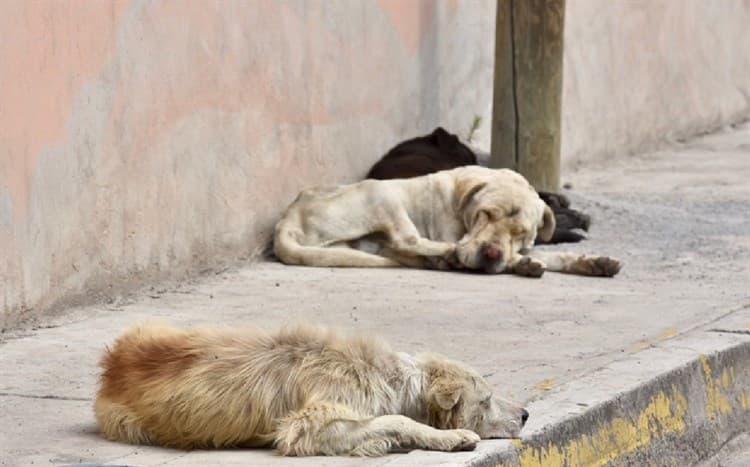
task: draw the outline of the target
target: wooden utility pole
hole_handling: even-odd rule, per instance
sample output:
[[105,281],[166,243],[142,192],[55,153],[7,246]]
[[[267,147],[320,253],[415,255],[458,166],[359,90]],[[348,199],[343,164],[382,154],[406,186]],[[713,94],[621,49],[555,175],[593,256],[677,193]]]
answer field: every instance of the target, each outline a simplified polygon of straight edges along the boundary
[[564,18],[565,0],[498,0],[497,5],[492,134],[490,166],[495,167],[505,167],[520,171],[538,190],[558,191],[560,180],[560,137]]

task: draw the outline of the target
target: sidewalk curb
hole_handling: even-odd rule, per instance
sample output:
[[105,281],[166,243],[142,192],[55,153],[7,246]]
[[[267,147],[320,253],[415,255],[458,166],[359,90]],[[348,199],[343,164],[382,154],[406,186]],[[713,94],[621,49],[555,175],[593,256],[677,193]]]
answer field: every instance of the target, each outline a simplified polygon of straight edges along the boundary
[[[702,336],[676,340],[661,347],[645,350],[572,383],[528,408],[532,414],[552,407],[568,411],[569,415],[513,442],[510,446],[506,443],[480,453],[463,465],[474,467],[503,465],[524,467],[541,466],[640,465],[654,464],[687,465],[709,457],[740,432],[750,429],[750,335],[742,331],[705,331]],[[593,385],[615,377],[628,379],[629,366],[638,361],[658,363],[660,359],[673,360],[676,351],[682,354],[678,358],[690,357],[686,361],[624,390],[591,405],[580,402],[575,392],[581,388],[594,389]]]

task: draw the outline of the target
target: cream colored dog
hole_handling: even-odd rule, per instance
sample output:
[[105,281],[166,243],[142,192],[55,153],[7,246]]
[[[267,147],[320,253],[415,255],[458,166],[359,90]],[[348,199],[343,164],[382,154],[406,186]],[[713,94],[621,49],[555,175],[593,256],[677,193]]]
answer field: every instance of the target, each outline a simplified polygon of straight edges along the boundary
[[539,277],[546,270],[596,276],[613,276],[620,270],[620,261],[607,257],[531,250],[537,235],[547,241],[555,230],[554,214],[521,175],[511,170],[467,166],[410,179],[368,180],[345,186],[318,188],[303,191],[291,205],[276,226],[274,241],[274,253],[284,263],[310,266],[377,267],[406,266],[426,268],[482,270],[489,273],[512,272],[516,274]]
[[301,326],[271,334],[255,330],[180,329],[163,325],[145,324],[128,329],[102,359],[103,374],[94,409],[100,430],[107,439],[132,443],[157,444],[185,449],[215,447],[251,447],[274,446],[283,456],[338,455],[379,456],[399,447],[448,451],[472,449],[481,438],[516,437],[529,415],[524,409],[494,396],[488,383],[470,368],[436,355],[411,356],[391,351],[385,343],[371,338],[342,336],[326,330]]

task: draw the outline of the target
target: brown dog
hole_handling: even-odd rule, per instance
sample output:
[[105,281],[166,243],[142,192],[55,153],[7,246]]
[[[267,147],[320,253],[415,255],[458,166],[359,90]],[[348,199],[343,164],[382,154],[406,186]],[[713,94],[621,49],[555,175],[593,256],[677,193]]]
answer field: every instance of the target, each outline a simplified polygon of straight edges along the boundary
[[[384,180],[417,177],[462,166],[478,164],[476,154],[455,135],[448,132],[439,126],[430,134],[414,138],[400,143],[388,151],[371,169],[366,178]],[[540,191],[538,196],[551,207],[555,215],[556,227],[552,237],[548,240],[537,238],[536,244],[552,244],[579,241],[586,238],[575,230],[579,229],[587,231],[590,225],[590,216],[570,208],[568,198],[561,194]]]
[[399,447],[449,451],[473,448],[481,438],[517,437],[529,414],[523,409],[494,395],[485,380],[467,366],[436,355],[411,356],[391,351],[385,343],[373,338],[344,336],[325,330],[303,326],[271,333],[254,330],[181,329],[163,325],[145,324],[128,329],[102,358],[103,372],[94,410],[101,433],[110,440],[169,446],[186,449],[202,448],[275,446],[282,455],[338,455],[379,456]]

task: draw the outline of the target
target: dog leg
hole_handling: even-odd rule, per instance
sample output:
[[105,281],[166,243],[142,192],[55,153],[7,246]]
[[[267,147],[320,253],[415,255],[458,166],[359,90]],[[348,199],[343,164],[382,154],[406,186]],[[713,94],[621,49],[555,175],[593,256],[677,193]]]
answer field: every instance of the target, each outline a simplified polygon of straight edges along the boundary
[[449,270],[461,270],[463,267],[454,254],[443,257],[435,256],[413,256],[400,253],[388,247],[384,247],[379,253],[383,256],[391,259],[407,267],[420,269]]
[[414,256],[437,257],[449,258],[450,256],[455,254],[455,243],[451,243],[431,240],[422,236],[409,217],[407,211],[401,211],[394,214],[393,224],[384,227],[384,232],[390,240],[389,245],[393,250],[406,255]]
[[343,246],[337,247],[320,247],[300,246],[295,250],[294,255],[288,255],[280,259],[287,264],[295,264],[308,266],[329,267],[400,267],[399,263],[391,259],[378,255],[369,253],[352,248]]
[[435,241],[419,236],[419,233],[415,231],[414,234],[399,232],[390,237],[392,248],[400,253],[417,256],[422,256],[433,257],[435,256],[447,258],[455,253],[455,244],[451,243]]
[[549,241],[544,241],[537,237],[534,244],[548,244],[571,243],[576,243],[586,239],[587,237],[577,232],[556,227],[552,237]]
[[528,256],[534,260],[545,263],[547,270],[557,272],[589,276],[611,277],[617,274],[621,268],[621,262],[617,259],[605,256],[582,255],[575,253],[555,252],[532,250]]
[[381,456],[396,448],[417,448],[433,450],[450,451],[474,448],[481,438],[470,430],[439,430],[401,415],[389,415],[372,418],[363,418],[344,406],[332,404],[315,404],[293,413],[281,421],[276,432],[275,446],[282,455],[295,456],[330,455]]
[[[402,415],[386,415],[371,419],[363,424],[358,434],[368,439],[386,439],[393,448],[412,448],[443,451],[472,450],[480,440],[479,436],[471,430],[460,429],[440,430]],[[359,454],[355,449],[351,454],[362,455],[370,455],[366,453]]]
[[583,213],[572,209],[565,208],[561,208],[554,211],[557,227],[563,230],[581,229],[587,232],[591,223],[591,219],[589,215]]
[[559,207],[565,208],[569,207],[570,203],[569,199],[564,194],[549,192],[539,191],[538,194],[541,199],[549,206],[554,210]]
[[431,259],[423,256],[414,256],[401,253],[389,247],[385,247],[378,253],[382,256],[393,260],[404,266],[417,269],[426,269],[430,268],[431,264],[428,260]]

